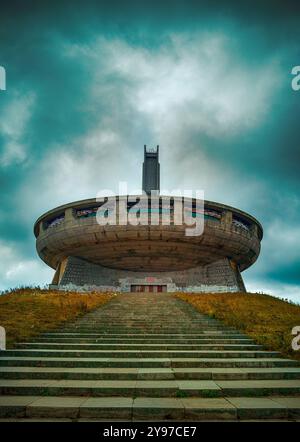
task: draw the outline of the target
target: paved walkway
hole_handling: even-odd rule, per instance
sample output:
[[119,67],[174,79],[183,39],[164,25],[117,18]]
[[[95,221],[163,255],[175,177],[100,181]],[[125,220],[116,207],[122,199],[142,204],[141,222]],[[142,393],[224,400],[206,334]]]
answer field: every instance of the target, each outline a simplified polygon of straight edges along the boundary
[[274,419],[295,420],[300,419],[300,364],[292,360],[284,359],[276,352],[267,351],[243,334],[197,312],[193,307],[169,294],[149,294],[138,293],[119,295],[103,307],[60,329],[44,334],[32,341],[18,344],[17,348],[0,353],[0,419],[66,419],[79,420],[94,419],[157,420],[161,419],[178,420],[231,420]]

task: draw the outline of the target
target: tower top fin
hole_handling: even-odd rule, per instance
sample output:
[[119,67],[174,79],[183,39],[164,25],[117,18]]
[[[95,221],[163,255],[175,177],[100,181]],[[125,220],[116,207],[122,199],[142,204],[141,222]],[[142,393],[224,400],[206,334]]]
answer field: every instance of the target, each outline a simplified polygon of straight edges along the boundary
[[144,144],[144,152],[143,175],[143,181],[142,183],[143,191],[150,195],[152,190],[159,193],[160,189],[160,175],[159,152],[159,145],[156,146],[156,148],[148,148]]
[[159,154],[159,145],[157,145],[157,146],[153,148],[149,148],[149,146],[147,149],[147,145],[144,145],[144,154],[149,153],[155,153]]

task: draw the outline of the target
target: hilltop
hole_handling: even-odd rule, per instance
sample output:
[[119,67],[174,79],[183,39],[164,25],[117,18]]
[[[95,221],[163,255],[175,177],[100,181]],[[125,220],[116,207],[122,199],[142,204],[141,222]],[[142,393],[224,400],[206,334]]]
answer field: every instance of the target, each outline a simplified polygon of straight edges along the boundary
[[300,326],[300,306],[266,294],[250,293],[244,293],[239,293],[192,294],[182,293],[177,293],[178,297],[194,306],[200,312],[222,321],[227,325],[242,331],[254,339],[257,343],[262,345],[267,349],[280,351],[285,356],[292,358],[300,359],[300,350],[297,352],[292,349],[291,344],[293,337],[291,333],[293,327]]
[[56,290],[51,290],[36,288],[23,288],[12,290],[0,296],[0,325],[6,329],[7,341],[7,346],[10,347],[16,342],[28,339],[37,335],[42,332],[53,329],[65,322],[72,320],[102,305],[110,300],[115,295],[112,293],[107,293],[93,292],[89,293],[67,292]]
[[[285,356],[296,359],[300,359],[300,351],[294,351],[291,346],[293,337],[291,333],[293,327],[300,325],[300,306],[265,294],[249,293],[205,293],[199,294],[177,293],[173,295],[194,306],[198,311],[211,317],[220,320],[226,325],[233,327],[245,333],[267,349],[279,351]],[[36,288],[24,288],[13,290],[0,296],[0,325],[5,327],[7,335],[7,346],[11,347],[16,342],[24,341],[48,330],[54,329],[68,321],[73,320],[99,307],[112,299],[117,294],[97,292],[84,293],[59,291]]]

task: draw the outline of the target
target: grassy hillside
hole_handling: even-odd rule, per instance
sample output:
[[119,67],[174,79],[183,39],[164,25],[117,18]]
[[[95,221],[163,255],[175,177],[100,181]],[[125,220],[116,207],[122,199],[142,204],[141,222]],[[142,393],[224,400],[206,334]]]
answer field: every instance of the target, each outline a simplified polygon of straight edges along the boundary
[[193,294],[181,293],[176,295],[181,299],[190,303],[201,312],[217,319],[221,320],[226,324],[244,332],[253,338],[256,342],[265,346],[265,348],[279,351],[286,356],[291,358],[300,359],[300,350],[296,352],[291,347],[292,336],[291,331],[294,326],[300,326],[300,306],[292,304],[269,295],[244,293],[204,294]]
[[83,294],[75,292],[67,292],[50,290],[32,289],[18,289],[0,296],[0,326],[5,327],[7,336],[7,348],[17,341],[22,341],[39,334],[44,331],[52,329],[65,322],[73,319],[108,302],[114,295],[113,293],[103,293],[95,292]]

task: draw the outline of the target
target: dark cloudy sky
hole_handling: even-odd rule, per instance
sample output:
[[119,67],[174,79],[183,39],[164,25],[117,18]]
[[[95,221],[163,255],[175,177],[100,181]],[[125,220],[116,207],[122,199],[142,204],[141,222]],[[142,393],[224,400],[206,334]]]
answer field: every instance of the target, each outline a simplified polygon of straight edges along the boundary
[[300,172],[300,93],[291,89],[292,67],[300,64],[300,10],[296,2],[213,2],[168,1],[159,6],[159,2],[92,2],[88,1],[76,2],[2,2],[0,9],[0,65],[5,67],[7,75],[7,91],[0,91],[0,175],[1,194],[0,217],[0,290],[22,284],[44,284],[50,282],[53,272],[37,257],[32,227],[35,219],[46,210],[69,201],[92,197],[103,188],[116,190],[119,180],[128,181],[132,189],[140,187],[144,144],[161,146],[162,189],[182,188],[204,189],[206,198],[238,207],[251,213],[261,221],[265,231],[261,254],[255,266],[243,273],[248,290],[262,291],[300,301]]

